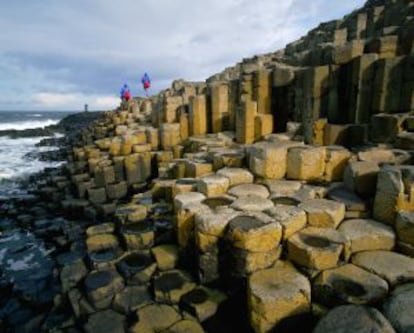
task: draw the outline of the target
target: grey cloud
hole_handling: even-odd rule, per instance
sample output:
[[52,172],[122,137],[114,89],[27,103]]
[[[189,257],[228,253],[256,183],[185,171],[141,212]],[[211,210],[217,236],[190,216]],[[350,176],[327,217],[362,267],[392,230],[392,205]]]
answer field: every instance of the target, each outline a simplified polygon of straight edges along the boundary
[[271,0],[211,0],[207,2],[183,0],[126,0],[121,3],[109,0],[33,1],[14,0],[1,4],[0,17],[0,31],[8,31],[0,35],[0,63],[8,65],[7,69],[0,67],[1,108],[5,105],[19,88],[28,96],[35,92],[65,92],[109,95],[117,93],[120,84],[128,80],[138,92],[140,77],[144,71],[148,71],[153,79],[153,93],[166,87],[176,78],[195,80],[204,79],[245,57],[278,49],[319,23],[342,15],[363,4],[364,0],[352,0],[341,2],[326,0],[307,1],[303,0],[293,0],[282,2]]
[[204,34],[198,34],[194,36],[190,39],[189,43],[208,43],[212,40],[213,36],[209,35],[208,36],[205,32]]

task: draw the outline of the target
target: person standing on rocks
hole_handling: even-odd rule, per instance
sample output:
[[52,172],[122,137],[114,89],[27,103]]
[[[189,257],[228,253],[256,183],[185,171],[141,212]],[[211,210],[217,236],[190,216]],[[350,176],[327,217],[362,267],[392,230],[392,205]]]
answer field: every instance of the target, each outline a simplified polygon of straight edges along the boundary
[[149,75],[147,73],[143,73],[145,74],[143,75],[141,81],[143,85],[143,87],[145,91],[146,96],[148,97],[148,92],[146,91],[150,88],[151,84],[151,81]]
[[127,103],[130,99],[131,97],[131,94],[129,90],[126,90],[124,94],[124,98]]
[[131,96],[130,90],[127,84],[125,83],[122,87],[120,91],[121,104],[121,108],[122,108],[126,107],[126,103],[130,100]]
[[125,83],[121,89],[120,92],[120,97],[122,101],[122,102],[127,101],[130,99],[131,95],[130,90],[127,84]]

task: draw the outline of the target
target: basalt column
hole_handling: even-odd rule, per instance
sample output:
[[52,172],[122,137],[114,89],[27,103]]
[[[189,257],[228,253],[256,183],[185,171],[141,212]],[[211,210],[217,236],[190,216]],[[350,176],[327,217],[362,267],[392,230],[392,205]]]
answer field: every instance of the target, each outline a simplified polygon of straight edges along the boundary
[[217,133],[229,129],[229,112],[228,108],[229,104],[229,90],[227,84],[215,84],[211,86],[211,106],[212,128],[212,132]]
[[183,100],[182,96],[169,96],[164,98],[164,100],[161,111],[161,119],[160,119],[162,123],[173,123],[177,121],[177,109],[183,104]]
[[198,95],[190,97],[189,118],[189,135],[202,135],[207,133],[207,106],[206,95]]
[[354,59],[351,63],[352,76],[351,85],[351,96],[349,114],[349,121],[352,123],[368,123],[370,119],[371,106],[372,100],[372,83],[374,76],[374,70],[375,62],[378,57],[376,54],[366,54]]
[[257,114],[254,120],[254,137],[255,141],[261,140],[268,134],[273,133],[273,118],[271,106],[272,102],[272,71],[268,69],[261,69],[253,73],[253,98],[257,103]]
[[272,84],[271,80],[272,76],[272,72],[266,69],[262,69],[255,72],[253,76],[253,98],[257,103],[257,109],[258,113],[263,114],[267,114],[271,113],[271,90]]
[[237,109],[236,118],[236,141],[239,143],[250,144],[254,142],[255,136],[255,118],[257,111],[257,103],[251,100],[245,95],[242,99],[241,106]]
[[291,84],[293,81],[295,76],[294,71],[292,67],[283,66],[276,66],[273,72],[272,78],[271,111],[273,115],[273,128],[275,132],[286,132],[286,125],[293,112],[294,94],[294,89]]
[[410,112],[414,111],[414,55],[404,57],[403,64],[403,69],[402,82],[401,91],[400,104],[400,108],[402,112]]
[[327,115],[327,111],[329,98],[328,90],[329,78],[329,74],[330,70],[329,66],[318,66],[306,69],[302,72],[303,92],[303,97],[302,101],[303,105],[302,114],[302,122],[304,130],[304,134],[306,142],[312,143],[313,139],[313,125],[316,120]]
[[240,85],[239,80],[230,80],[228,86],[228,94],[229,94],[228,98],[229,98],[228,102],[229,122],[229,127],[230,131],[235,129],[235,124],[236,110],[240,102],[240,94],[241,96],[240,89],[241,89]]

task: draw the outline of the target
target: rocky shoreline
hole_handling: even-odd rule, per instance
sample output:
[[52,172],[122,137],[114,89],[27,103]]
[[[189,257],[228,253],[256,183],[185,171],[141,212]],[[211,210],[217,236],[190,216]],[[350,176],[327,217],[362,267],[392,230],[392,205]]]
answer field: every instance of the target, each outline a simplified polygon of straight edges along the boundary
[[[339,20],[323,23],[306,36],[275,53],[247,59],[202,82],[174,81],[171,88],[147,99],[135,98],[114,111],[109,111],[71,139],[65,166],[40,175],[30,196],[1,203],[1,212],[10,222],[9,230],[15,225],[37,236],[43,243],[43,257],[53,261],[52,268],[45,262],[45,275],[27,274],[24,281],[35,280],[40,289],[21,290],[7,282],[2,283],[0,332],[60,332],[199,333],[256,332],[408,332],[413,325],[414,263],[414,176],[413,24],[414,1],[368,1],[366,6]],[[19,244],[8,255],[18,255],[31,249]]]
[[[61,134],[68,138],[72,136],[72,133],[76,133],[82,128],[88,126],[88,124],[101,117],[102,111],[96,111],[94,112],[83,112],[70,115],[61,120],[58,124],[52,125],[36,128],[32,128],[21,130],[12,129],[4,130],[0,130],[0,136],[7,136],[13,139],[32,137],[48,137],[53,136],[56,134]],[[44,145],[49,145],[47,142],[52,139],[43,139]]]

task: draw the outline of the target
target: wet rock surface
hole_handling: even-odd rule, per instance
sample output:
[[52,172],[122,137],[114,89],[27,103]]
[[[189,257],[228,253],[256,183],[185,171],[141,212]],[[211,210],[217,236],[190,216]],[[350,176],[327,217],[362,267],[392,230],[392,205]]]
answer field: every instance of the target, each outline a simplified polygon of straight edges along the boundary
[[383,308],[384,314],[393,326],[397,332],[408,332],[412,329],[413,325],[412,313],[413,291],[413,283],[408,283],[397,287],[391,294],[389,299],[384,303]]
[[316,300],[329,306],[344,304],[352,304],[359,305],[372,304],[374,305],[382,301],[388,295],[388,286],[387,282],[378,276],[370,273],[352,264],[349,264],[326,270],[320,273],[314,281],[313,288],[313,293]]
[[350,305],[338,307],[330,311],[327,316],[320,321],[313,332],[315,333],[324,332],[363,332],[394,333],[395,331],[391,325],[383,315],[379,311],[374,308]]

